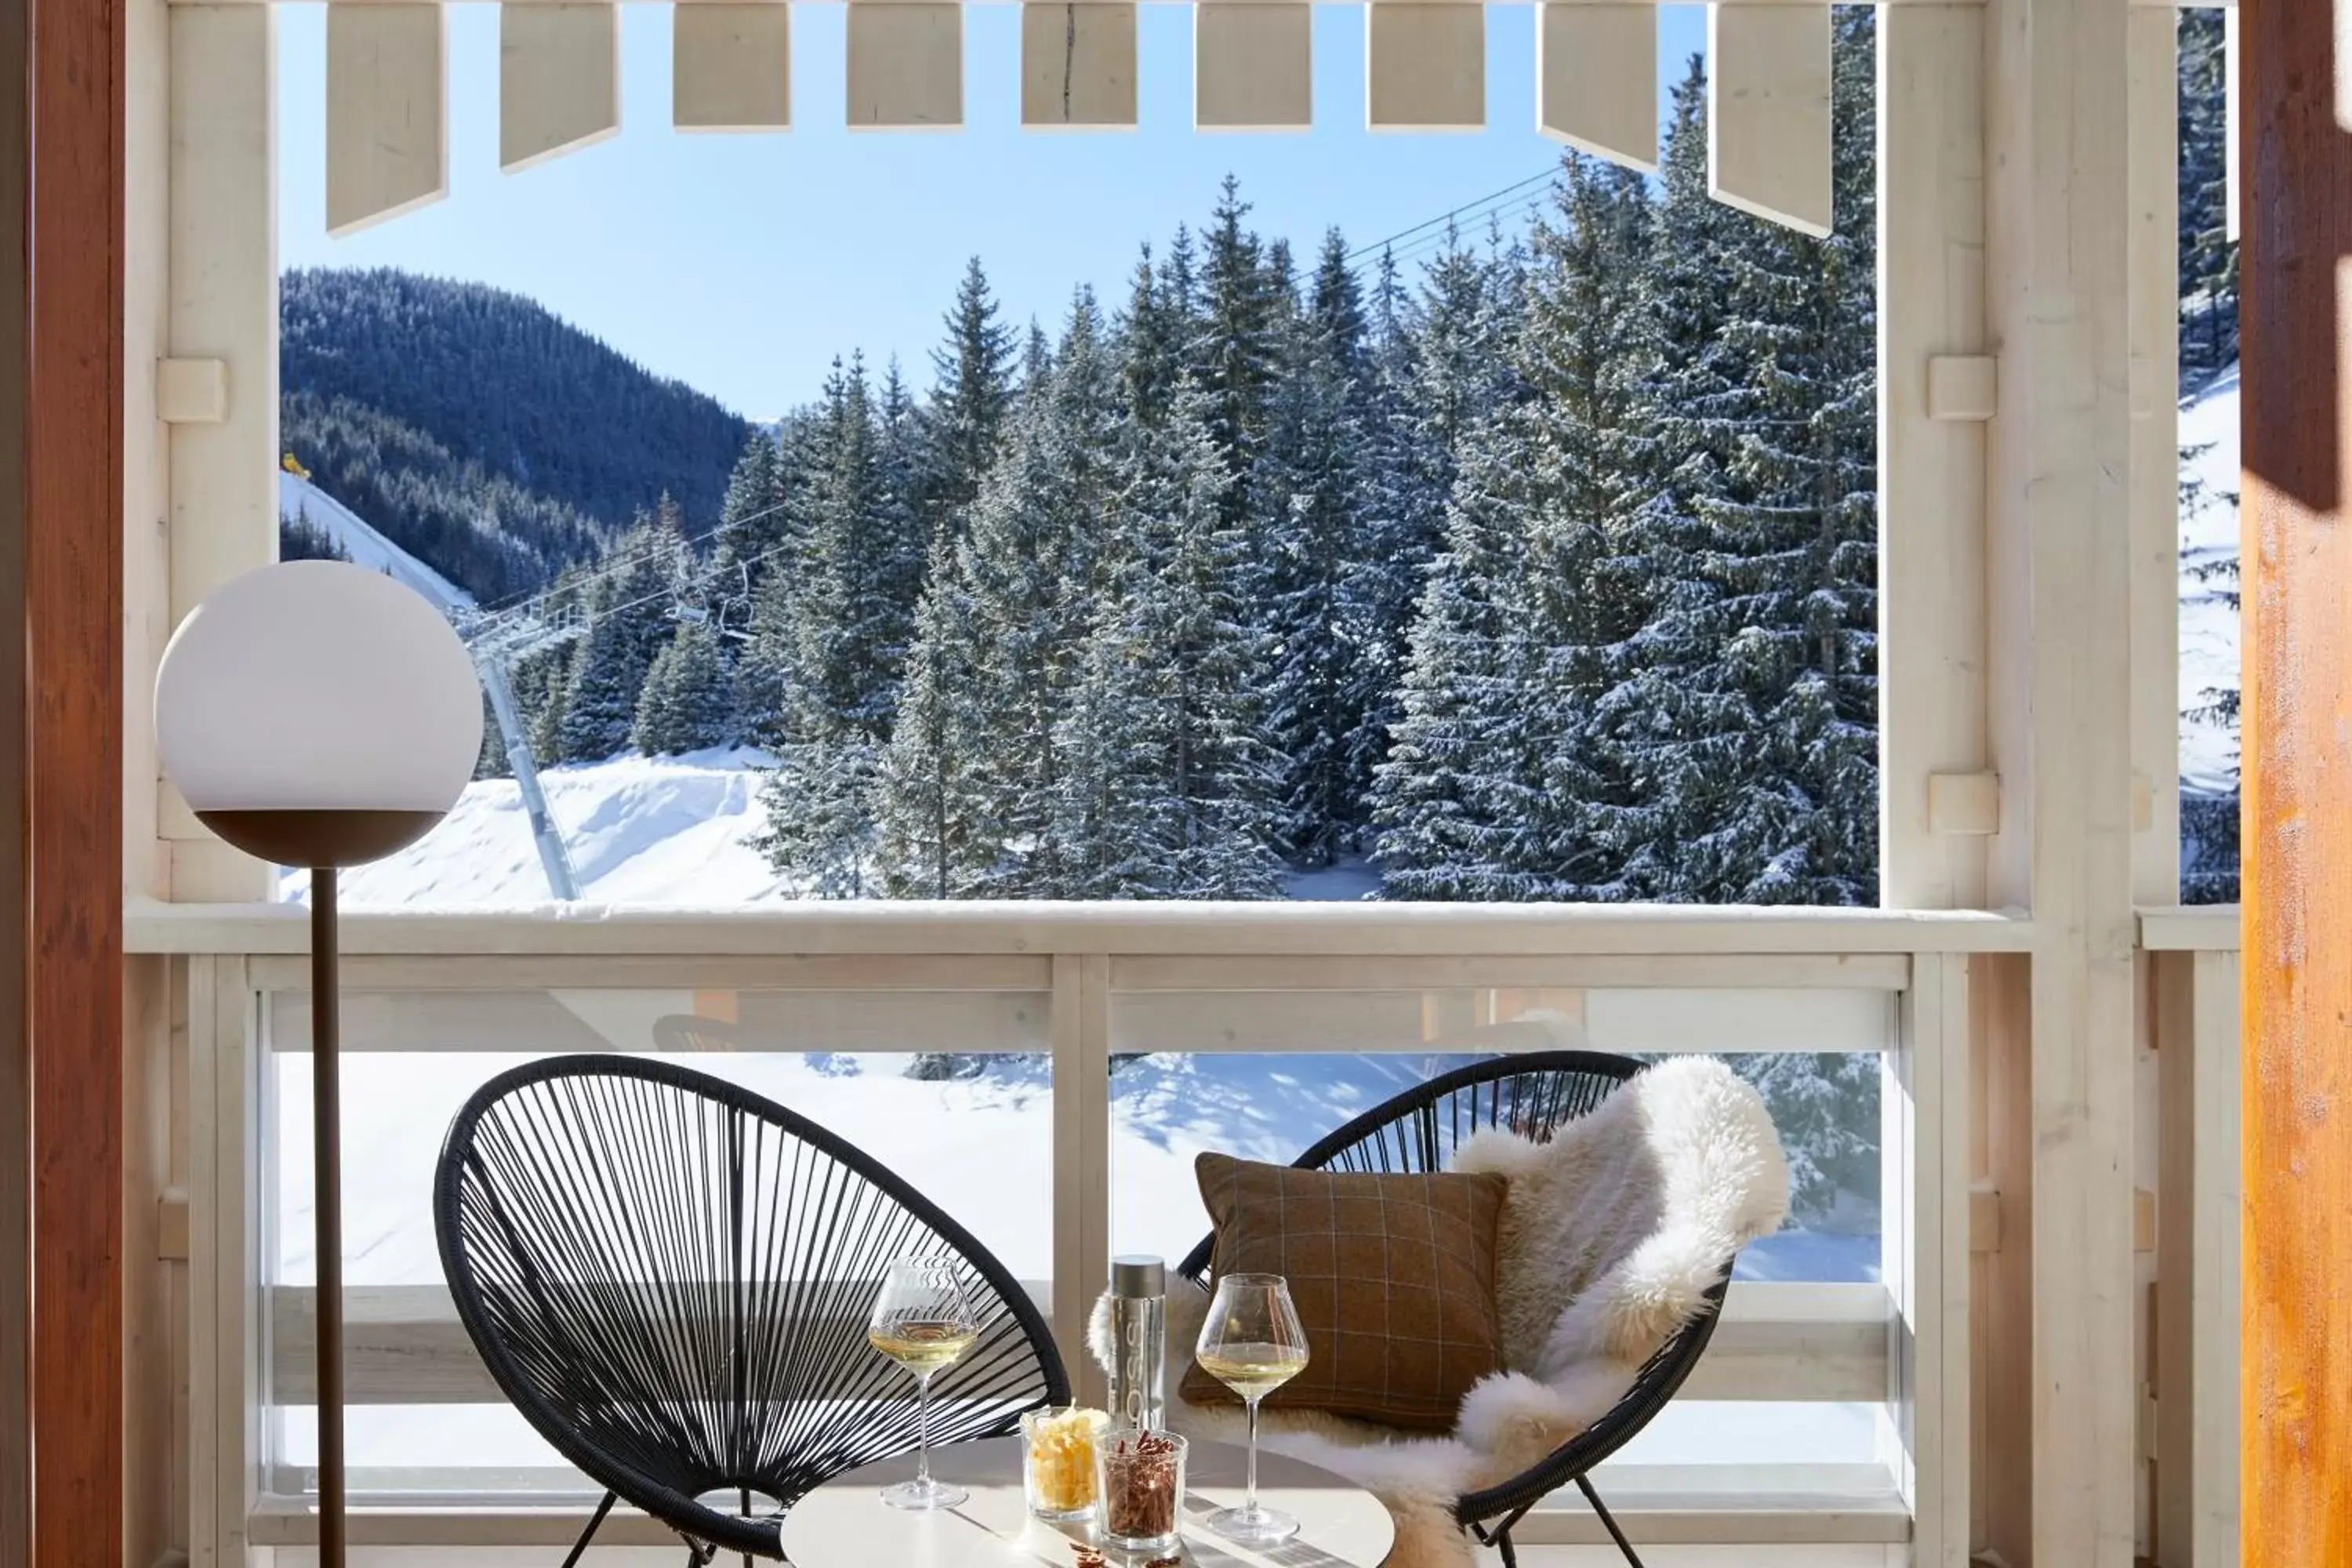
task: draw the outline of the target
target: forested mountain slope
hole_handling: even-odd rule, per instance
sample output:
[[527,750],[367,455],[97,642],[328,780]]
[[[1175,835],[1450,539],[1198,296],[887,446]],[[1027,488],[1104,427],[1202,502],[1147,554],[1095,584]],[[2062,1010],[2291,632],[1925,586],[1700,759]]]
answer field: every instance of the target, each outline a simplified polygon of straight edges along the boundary
[[334,499],[362,513],[404,548],[486,601],[544,588],[562,567],[592,559],[621,531],[669,496],[692,531],[716,519],[728,476],[751,426],[707,395],[647,370],[530,300],[497,289],[390,269],[289,271],[280,284],[283,446]]

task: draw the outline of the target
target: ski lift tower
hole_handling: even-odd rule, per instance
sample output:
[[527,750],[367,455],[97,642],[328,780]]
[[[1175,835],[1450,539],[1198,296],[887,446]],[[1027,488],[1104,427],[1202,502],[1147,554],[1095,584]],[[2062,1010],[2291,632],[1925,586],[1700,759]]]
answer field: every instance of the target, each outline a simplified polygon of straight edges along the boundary
[[585,630],[585,617],[575,604],[549,611],[534,601],[511,610],[489,615],[465,611],[453,612],[453,618],[481,677],[552,897],[572,902],[580,897],[576,876],[547,802],[508,672],[514,661],[575,641]]

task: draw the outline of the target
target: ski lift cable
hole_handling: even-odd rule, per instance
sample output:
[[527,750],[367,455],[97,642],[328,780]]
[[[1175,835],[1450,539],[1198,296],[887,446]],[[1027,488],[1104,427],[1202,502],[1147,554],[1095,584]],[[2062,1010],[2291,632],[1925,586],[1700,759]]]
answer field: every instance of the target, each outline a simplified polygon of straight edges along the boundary
[[[1480,211],[1490,204],[1501,204],[1539,184],[1545,185],[1557,177],[1557,169],[1549,168],[1379,240],[1355,248],[1343,258],[1350,267],[1376,258],[1381,253],[1404,247],[1410,241],[1414,247],[1441,239],[1448,224],[1458,226],[1462,218],[1486,216]],[[1538,192],[1532,196],[1521,196],[1521,201],[1539,200],[1544,193]]]

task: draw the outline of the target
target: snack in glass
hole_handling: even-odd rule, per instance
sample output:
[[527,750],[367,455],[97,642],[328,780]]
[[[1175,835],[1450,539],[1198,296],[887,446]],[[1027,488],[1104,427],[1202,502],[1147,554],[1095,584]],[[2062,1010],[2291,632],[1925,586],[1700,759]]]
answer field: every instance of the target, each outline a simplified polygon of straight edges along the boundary
[[1024,1491],[1030,1513],[1038,1518],[1057,1522],[1093,1515],[1099,1495],[1096,1449],[1110,1427],[1108,1413],[1095,1408],[1060,1406],[1029,1411],[1021,1417],[1024,1454]]
[[1128,1552],[1155,1552],[1173,1545],[1178,1540],[1184,1497],[1187,1446],[1183,1436],[1160,1432],[1123,1429],[1108,1436],[1097,1446],[1104,1538],[1113,1546]]

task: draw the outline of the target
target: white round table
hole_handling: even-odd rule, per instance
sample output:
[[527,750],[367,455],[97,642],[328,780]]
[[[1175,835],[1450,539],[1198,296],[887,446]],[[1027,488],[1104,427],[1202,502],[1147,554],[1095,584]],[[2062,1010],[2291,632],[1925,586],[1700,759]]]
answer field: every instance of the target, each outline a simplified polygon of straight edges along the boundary
[[[1022,1445],[1017,1436],[956,1445],[932,1451],[932,1473],[968,1489],[969,1500],[951,1510],[911,1513],[883,1503],[879,1489],[913,1476],[912,1454],[845,1472],[803,1498],[784,1519],[781,1542],[790,1563],[804,1568],[1076,1568],[1076,1545],[1090,1544],[1090,1527],[1085,1520],[1061,1527],[1034,1520],[1027,1512],[1021,1473]],[[1253,1549],[1225,1541],[1201,1524],[1208,1513],[1243,1501],[1245,1454],[1240,1447],[1193,1440],[1190,1449],[1181,1551],[1137,1554],[1104,1550],[1113,1565],[1171,1556],[1209,1568],[1377,1568],[1393,1543],[1392,1525],[1386,1508],[1368,1491],[1318,1467],[1269,1452],[1259,1454],[1260,1500],[1300,1519],[1300,1534],[1276,1547]]]

